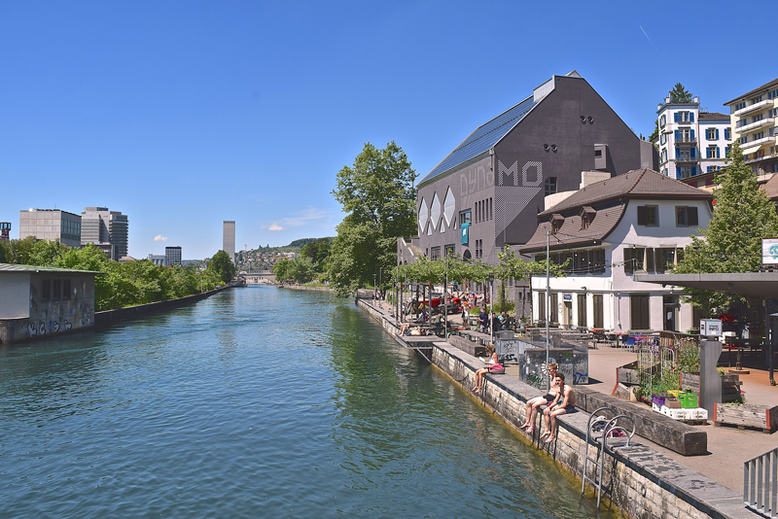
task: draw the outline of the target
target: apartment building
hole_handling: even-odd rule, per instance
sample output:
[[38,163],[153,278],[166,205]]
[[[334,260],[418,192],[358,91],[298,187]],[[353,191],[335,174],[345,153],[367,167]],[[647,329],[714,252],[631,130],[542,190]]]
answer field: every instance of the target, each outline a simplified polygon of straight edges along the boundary
[[743,152],[746,164],[750,165],[758,175],[772,175],[778,171],[778,78],[723,104],[729,108],[734,139],[738,141]]
[[693,97],[690,102],[672,103],[670,97],[666,97],[663,102],[658,104],[657,113],[659,128],[659,167],[662,174],[678,180],[687,180],[702,174],[714,172],[724,167],[726,158],[729,154],[733,140],[730,116],[723,113],[712,113],[700,108],[699,97]]
[[82,229],[80,245],[93,244],[103,249],[111,260],[118,260],[128,254],[128,217],[117,211],[110,211],[105,207],[86,207],[81,215]]

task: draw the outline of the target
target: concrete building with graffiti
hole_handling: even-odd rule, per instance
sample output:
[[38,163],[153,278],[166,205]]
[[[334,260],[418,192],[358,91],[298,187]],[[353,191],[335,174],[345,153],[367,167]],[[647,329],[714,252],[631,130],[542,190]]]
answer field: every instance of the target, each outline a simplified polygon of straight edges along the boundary
[[707,191],[693,187],[649,169],[640,169],[587,185],[571,193],[557,195],[556,204],[538,215],[540,223],[532,238],[519,251],[538,260],[545,259],[547,247],[552,262],[565,267],[563,277],[549,278],[550,296],[546,304],[546,277],[532,277],[533,318],[543,323],[548,319],[553,326],[635,332],[664,330],[685,331],[696,327],[698,322],[691,305],[682,301],[682,290],[678,287],[640,282],[634,279],[635,274],[658,274],[669,272],[681,258],[685,248],[700,228],[707,228],[712,214],[712,195]]
[[99,272],[21,265],[0,264],[0,344],[28,340],[90,327],[94,326],[95,275]]

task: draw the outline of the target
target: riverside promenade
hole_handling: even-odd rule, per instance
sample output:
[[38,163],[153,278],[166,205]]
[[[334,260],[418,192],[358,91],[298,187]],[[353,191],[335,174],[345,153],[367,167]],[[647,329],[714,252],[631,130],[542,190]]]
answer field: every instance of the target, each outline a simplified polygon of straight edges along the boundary
[[[659,481],[652,482],[674,494],[688,493],[684,506],[689,502],[710,500],[711,506],[704,515],[699,515],[700,509],[694,510],[677,509],[669,516],[676,517],[759,517],[742,505],[743,477],[743,463],[776,447],[778,437],[758,431],[708,425],[695,426],[704,431],[708,437],[707,454],[696,456],[684,456],[641,437],[634,439],[647,450],[641,456],[660,474]],[[606,395],[611,395],[616,385],[618,367],[636,360],[636,354],[615,348],[601,347],[589,350],[589,384],[585,387]],[[751,374],[740,376],[748,403],[775,403],[778,399],[778,387],[770,386],[766,371],[751,370]],[[365,300],[364,302],[378,310],[384,317],[393,321],[391,306],[384,302]],[[687,488],[673,487],[674,483],[667,483],[675,479],[686,480]],[[436,347],[444,346],[449,350],[455,349],[442,340],[434,342]],[[548,452],[555,459],[564,463],[563,454]],[[658,511],[648,516],[661,516],[666,510]],[[511,383],[499,382],[499,386],[508,387]],[[629,515],[634,515],[634,510],[622,510]],[[459,322],[459,317],[450,317],[452,321]],[[645,408],[645,404],[629,404]],[[511,377],[508,373],[501,381]],[[463,387],[466,391],[468,387],[466,381]],[[483,395],[473,397],[483,399]],[[515,425],[516,421],[507,420]]]

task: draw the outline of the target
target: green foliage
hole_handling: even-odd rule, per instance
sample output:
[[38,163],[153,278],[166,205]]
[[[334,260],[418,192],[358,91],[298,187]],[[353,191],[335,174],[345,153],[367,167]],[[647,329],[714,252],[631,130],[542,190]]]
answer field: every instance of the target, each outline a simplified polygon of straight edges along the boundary
[[273,268],[273,272],[276,277],[276,281],[282,282],[290,278],[288,274],[290,262],[290,260],[285,258],[276,262]]
[[57,240],[52,241],[44,240],[38,240],[31,236],[19,240],[15,239],[8,242],[0,242],[0,262],[5,262],[13,264],[40,266],[54,266],[58,257],[71,248],[62,244]]
[[405,153],[395,142],[391,142],[383,149],[378,149],[370,143],[365,144],[362,151],[355,159],[352,167],[345,166],[337,173],[336,188],[332,193],[348,214],[337,227],[338,234],[332,244],[329,263],[329,274],[339,294],[346,294],[361,286],[366,286],[382,268],[384,273],[384,278],[388,279],[396,264],[396,238],[403,236],[411,236],[415,231],[415,191],[413,185],[416,175]]
[[287,273],[287,277],[300,284],[310,282],[314,277],[316,272],[315,270],[313,261],[307,257],[300,256],[292,259],[289,263]]
[[306,244],[302,247],[301,255],[308,258],[312,261],[314,268],[317,272],[321,272],[324,268],[326,261],[330,254],[332,244],[329,239],[320,239],[322,240],[313,241]]
[[693,99],[693,94],[686,90],[684,86],[679,82],[675,84],[673,89],[669,91],[670,102],[675,104],[678,103],[690,103]]
[[225,251],[220,250],[212,257],[206,270],[215,273],[225,284],[230,282],[234,276],[236,271],[235,267],[229,255]]
[[[778,236],[778,214],[774,205],[758,187],[755,172],[746,165],[739,145],[734,143],[730,165],[714,179],[719,186],[713,191],[715,207],[707,229],[697,230],[702,237],[692,236],[692,243],[686,247],[683,258],[674,269],[674,273],[726,273],[757,272],[761,264],[761,239]],[[692,289],[684,289],[692,303],[709,316],[713,310],[725,311],[730,304],[743,298],[734,294]]]

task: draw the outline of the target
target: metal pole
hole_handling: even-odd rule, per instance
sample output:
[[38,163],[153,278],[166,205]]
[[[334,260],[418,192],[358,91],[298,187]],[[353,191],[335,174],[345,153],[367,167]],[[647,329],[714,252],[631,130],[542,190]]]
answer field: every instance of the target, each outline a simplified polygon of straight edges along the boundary
[[493,295],[494,295],[493,287],[494,279],[494,274],[490,272],[489,282],[490,280],[490,324],[489,322],[491,337],[491,344],[494,345],[494,330],[493,326],[494,322],[494,299]]
[[550,332],[549,325],[551,313],[550,304],[550,274],[549,270],[550,254],[550,231],[547,230],[546,235],[546,313],[546,321],[545,325],[546,333],[546,366],[549,365],[550,354],[549,350],[550,346]]
[[448,302],[448,291],[447,293],[448,285],[448,255],[446,250],[446,257],[444,258],[445,264],[444,287],[443,299],[444,305],[443,307],[444,311],[444,323],[445,327],[444,332],[444,339],[448,340],[448,310],[447,306]]

